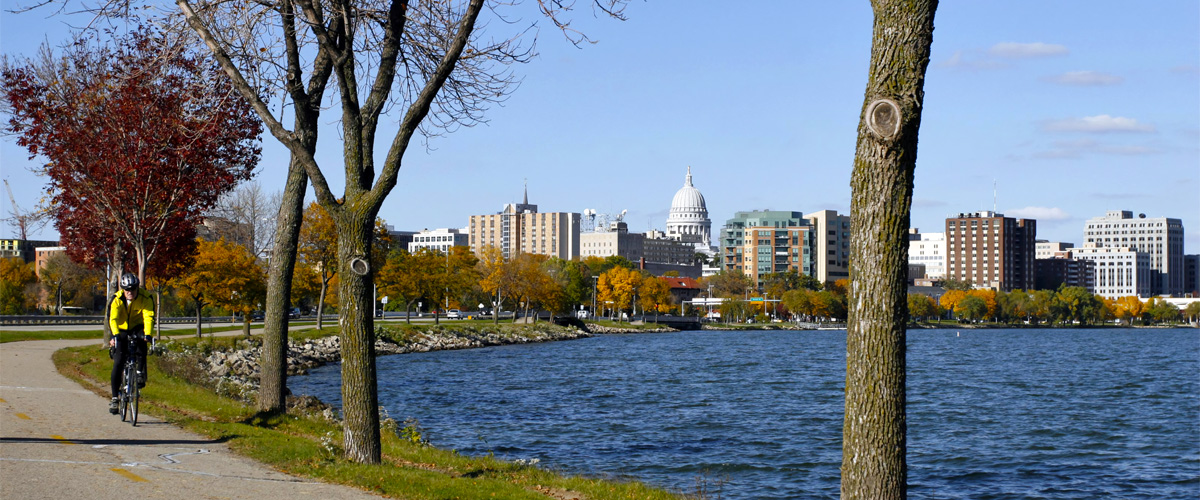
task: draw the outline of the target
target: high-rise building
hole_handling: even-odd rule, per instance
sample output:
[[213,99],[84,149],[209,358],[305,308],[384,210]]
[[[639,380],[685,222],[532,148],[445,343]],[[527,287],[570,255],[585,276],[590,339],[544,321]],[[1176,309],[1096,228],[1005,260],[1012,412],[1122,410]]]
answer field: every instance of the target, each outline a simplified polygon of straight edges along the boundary
[[1088,260],[1094,262],[1094,286],[1093,293],[1111,299],[1127,296],[1147,297],[1153,294],[1152,287],[1152,277],[1156,274],[1152,268],[1150,254],[1137,251],[1129,247],[1105,246],[1094,243],[1086,243],[1081,247],[1072,251],[1073,256],[1079,259]]
[[1150,277],[1151,294],[1160,295],[1180,295],[1186,291],[1183,278],[1184,230],[1181,220],[1167,217],[1147,218],[1144,213],[1135,218],[1132,211],[1115,210],[1107,212],[1105,216],[1089,219],[1084,225],[1084,242],[1106,247],[1126,247],[1134,251],[1148,253],[1152,272]]
[[756,285],[761,287],[763,275],[793,270],[811,277],[814,273],[813,254],[816,247],[812,228],[801,212],[779,211],[736,212],[734,218],[728,220],[721,231],[722,262],[724,270],[740,270],[752,279]]
[[945,276],[946,268],[946,246],[945,233],[920,233],[918,228],[909,228],[909,251],[908,264],[924,266],[924,277],[933,280],[940,280]]
[[537,205],[528,204],[527,189],[521,204],[506,204],[501,212],[489,215],[474,215],[469,217],[467,229],[471,250],[479,257],[487,247],[498,247],[506,260],[522,253],[547,255],[567,260],[580,256],[580,214],[563,212],[539,213]]
[[823,282],[830,282],[849,278],[850,254],[850,216],[842,215],[833,210],[823,210],[809,213],[806,217],[813,228],[813,236],[815,243],[815,249],[813,255],[814,277]]
[[973,213],[962,213],[955,217],[946,219],[946,237],[948,248],[946,278],[961,281],[969,281],[976,287],[1007,291],[1018,289],[1032,290],[1035,285],[1035,259],[1036,221],[1028,219],[1014,219],[989,211],[981,211]]
[[1184,258],[1184,294],[1193,297],[1200,297],[1200,255],[1186,255]]

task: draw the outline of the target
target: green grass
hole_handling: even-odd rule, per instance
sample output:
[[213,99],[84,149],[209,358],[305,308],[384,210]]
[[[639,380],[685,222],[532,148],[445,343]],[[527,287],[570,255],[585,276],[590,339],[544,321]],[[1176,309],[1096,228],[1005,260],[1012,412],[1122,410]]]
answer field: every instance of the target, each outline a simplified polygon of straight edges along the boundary
[[[339,423],[314,414],[261,415],[244,402],[222,396],[209,389],[164,372],[164,359],[155,355],[149,360],[150,381],[143,391],[142,410],[194,432],[225,443],[234,451],[286,472],[370,491],[387,497],[419,500],[491,498],[545,500],[568,491],[590,500],[701,498],[682,496],[636,483],[563,475],[531,466],[503,461],[490,456],[470,457],[400,438],[393,425],[382,432],[383,465],[362,465],[345,460],[341,453],[342,431]],[[107,397],[110,362],[106,350],[93,345],[60,350],[52,357],[60,372]],[[183,337],[172,340],[172,349],[191,349],[201,353],[235,346],[247,340],[237,336],[199,339]],[[293,341],[337,333],[333,328],[291,333]]]
[[[34,340],[92,339],[103,339],[103,330],[98,326],[93,330],[61,330],[18,331],[0,330],[0,343]],[[194,336],[196,331],[192,329],[175,329],[162,331],[163,336],[175,337]],[[217,333],[240,330],[242,326],[230,326],[216,327],[206,326],[203,330],[205,334]]]

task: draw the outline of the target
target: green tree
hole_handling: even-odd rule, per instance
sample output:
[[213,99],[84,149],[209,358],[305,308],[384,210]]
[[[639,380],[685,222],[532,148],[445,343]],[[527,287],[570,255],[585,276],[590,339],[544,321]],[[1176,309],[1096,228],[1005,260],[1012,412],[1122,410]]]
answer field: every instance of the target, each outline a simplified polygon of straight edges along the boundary
[[1092,294],[1082,287],[1065,287],[1061,287],[1055,296],[1060,312],[1060,318],[1065,322],[1086,325],[1094,321],[1097,317],[1097,309],[1103,310],[1103,303]]
[[1181,316],[1181,312],[1178,307],[1162,299],[1157,299],[1148,311],[1155,321],[1159,323],[1164,323],[1178,321]]
[[1035,290],[1031,295],[1031,300],[1027,310],[1027,314],[1033,324],[1039,324],[1043,322],[1051,322],[1055,320],[1056,310],[1056,296],[1055,292],[1048,290]]
[[937,312],[937,306],[935,301],[929,296],[918,294],[909,294],[907,299],[908,303],[908,309],[910,318],[924,320],[930,317],[936,316]]
[[1184,314],[1187,318],[1189,322],[1196,322],[1200,317],[1200,301],[1193,301],[1184,309]]
[[974,289],[972,281],[970,280],[945,279],[942,283],[942,288],[948,290],[956,290],[965,292]]
[[45,267],[41,272],[40,280],[46,290],[47,294],[55,303],[55,310],[61,315],[61,308],[65,305],[84,307],[92,309],[97,285],[103,283],[104,277],[102,273],[96,270],[88,268],[73,260],[67,252],[54,252],[48,257]]
[[705,283],[712,287],[712,293],[714,297],[737,298],[741,298],[745,296],[753,286],[751,279],[740,270],[721,270],[715,274],[706,278]]
[[797,321],[803,317],[809,317],[813,315],[811,301],[811,297],[815,292],[808,289],[804,288],[789,291],[784,294],[781,299],[784,306],[794,317]]
[[906,410],[907,237],[924,92],[924,78],[929,59],[937,0],[873,0],[874,26],[869,74],[861,112],[851,185],[851,227],[849,319],[847,326],[847,358],[841,477],[842,499],[892,500],[907,497]]
[[721,316],[721,321],[727,323],[740,322],[750,317],[751,313],[751,308],[748,302],[740,299],[733,299],[722,302],[719,309]]
[[984,299],[977,295],[969,295],[959,301],[955,308],[956,316],[974,322],[983,320],[987,315],[988,310],[987,305]]

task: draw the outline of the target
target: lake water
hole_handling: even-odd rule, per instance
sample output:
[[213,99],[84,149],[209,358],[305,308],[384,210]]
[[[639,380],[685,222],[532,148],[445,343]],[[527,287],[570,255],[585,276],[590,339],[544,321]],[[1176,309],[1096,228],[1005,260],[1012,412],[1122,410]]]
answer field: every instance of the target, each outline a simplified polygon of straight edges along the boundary
[[[503,459],[540,459],[540,465],[571,473],[630,478],[689,493],[703,480],[727,499],[838,498],[845,362],[845,332],[694,332],[603,336],[574,341],[380,357],[378,363],[380,402],[395,419],[417,418],[434,445],[472,455],[492,453]],[[908,457],[910,498],[1200,499],[1200,330],[1128,329],[1030,330],[915,330],[908,333]],[[340,406],[340,366],[328,366],[288,381],[292,389]]]

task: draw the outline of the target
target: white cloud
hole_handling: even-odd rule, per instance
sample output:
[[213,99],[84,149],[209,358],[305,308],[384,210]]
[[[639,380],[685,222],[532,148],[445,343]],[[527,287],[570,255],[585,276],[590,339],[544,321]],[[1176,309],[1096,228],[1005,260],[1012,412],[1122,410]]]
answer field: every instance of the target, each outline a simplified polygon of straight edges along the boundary
[[1000,69],[1007,66],[1003,63],[992,59],[982,58],[978,57],[977,51],[973,51],[970,55],[959,49],[948,59],[939,64],[943,67],[970,70],[983,70]]
[[1032,219],[1043,221],[1065,220],[1071,218],[1070,214],[1057,207],[1042,207],[1030,206],[1022,208],[1005,210],[1004,214],[1009,217]]
[[1118,145],[1100,142],[1085,138],[1085,139],[1061,141],[1053,141],[1051,149],[1035,152],[1033,156],[1040,159],[1073,159],[1094,154],[1128,156],[1136,156],[1149,155],[1161,153],[1161,149],[1142,145]]
[[1136,119],[1106,115],[1098,115],[1096,116],[1045,121],[1042,125],[1043,130],[1058,132],[1074,132],[1097,133],[1120,132],[1154,132],[1155,128],[1151,125],[1140,123]]
[[1024,43],[1004,42],[992,46],[989,50],[989,54],[996,57],[1013,58],[1026,58],[1064,55],[1070,53],[1066,46],[1039,42],[1031,43]]
[[1046,81],[1062,85],[1079,86],[1101,86],[1116,85],[1122,83],[1124,79],[1122,77],[1093,71],[1075,71],[1043,78]]

